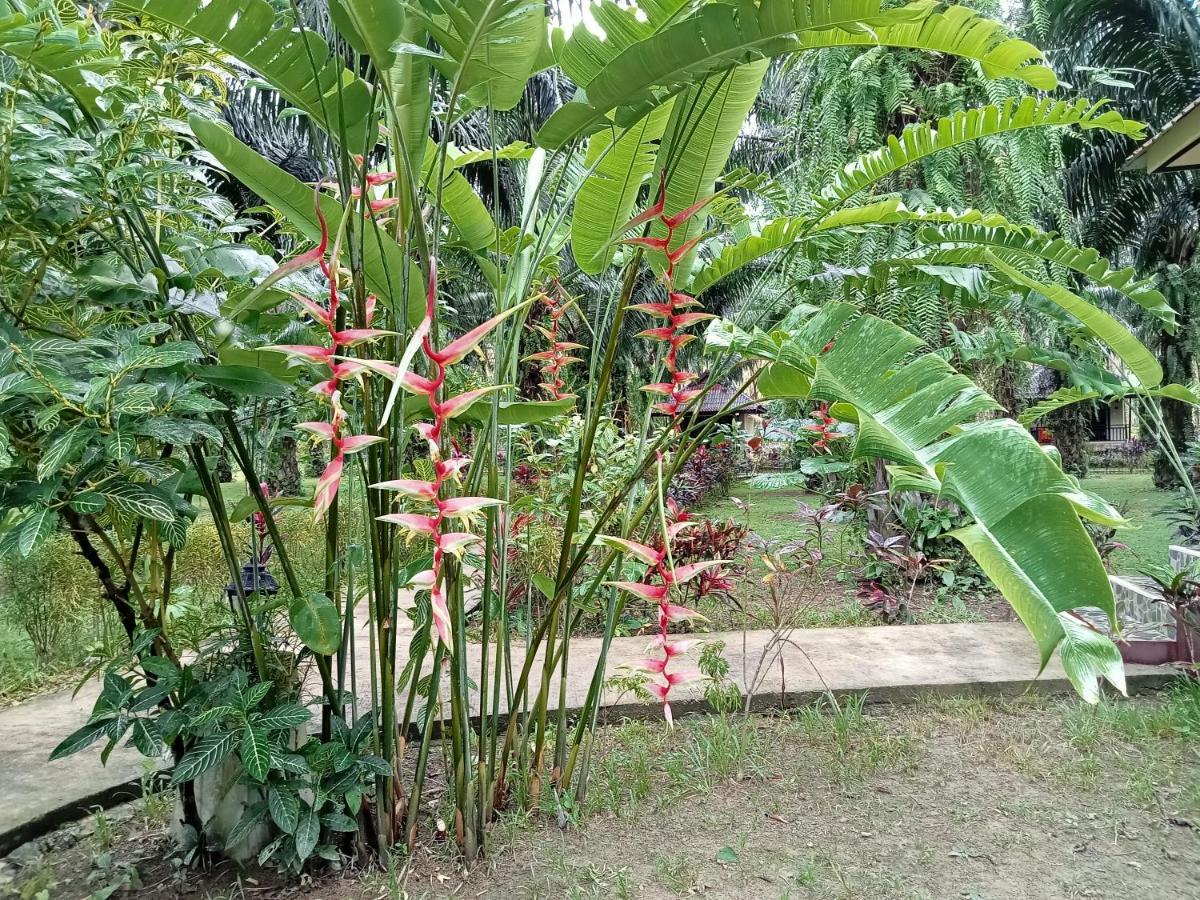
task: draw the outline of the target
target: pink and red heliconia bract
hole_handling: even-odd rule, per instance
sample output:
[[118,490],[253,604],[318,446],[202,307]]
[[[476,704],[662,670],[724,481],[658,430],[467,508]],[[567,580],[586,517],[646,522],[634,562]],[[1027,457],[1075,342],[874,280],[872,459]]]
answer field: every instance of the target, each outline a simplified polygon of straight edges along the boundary
[[553,292],[543,294],[541,300],[547,311],[549,326],[535,325],[536,330],[549,342],[549,349],[526,356],[525,361],[539,362],[544,379],[539,386],[548,392],[553,400],[574,399],[577,395],[564,391],[566,385],[561,372],[568,366],[583,361],[570,355],[570,351],[584,349],[582,344],[559,340],[560,320],[573,302],[556,279],[553,284]]
[[[313,501],[315,517],[320,518],[329,510],[339,490],[347,454],[355,453],[383,439],[373,435],[348,435],[343,433],[346,417],[341,405],[341,391],[344,383],[369,372],[388,375],[388,364],[367,360],[347,360],[341,358],[344,350],[392,334],[386,330],[367,328],[338,329],[337,323],[341,297],[338,289],[336,265],[325,257],[329,247],[329,231],[320,203],[320,188],[319,183],[314,193],[314,206],[321,233],[320,241],[315,247],[283,264],[263,284],[270,283],[308,266],[318,265],[328,287],[328,299],[324,303],[296,293],[291,294],[317,325],[324,327],[329,337],[328,344],[300,345],[278,345],[266,348],[283,353],[291,358],[326,368],[330,377],[319,382],[310,390],[330,403],[330,421],[301,423],[297,428],[310,432],[318,440],[331,443],[330,461],[318,480]],[[366,300],[366,326],[373,320],[377,300],[373,295]]]
[[436,262],[431,259],[425,314],[415,333],[428,366],[428,377],[407,371],[400,378],[400,385],[408,392],[428,398],[433,421],[418,422],[413,427],[426,443],[434,476],[432,481],[405,479],[376,483],[373,488],[395,492],[408,501],[433,506],[430,513],[402,512],[380,516],[381,520],[398,525],[410,534],[433,541],[432,567],[410,582],[411,588],[430,591],[433,629],[448,649],[452,648],[452,624],[443,578],[445,554],[459,557],[480,538],[471,532],[446,530],[449,520],[469,523],[486,509],[500,505],[502,501],[486,497],[443,497],[446,487],[459,481],[462,470],[470,465],[470,459],[459,454],[444,456],[443,443],[449,421],[463,412],[480,398],[494,391],[494,387],[473,390],[447,397],[440,396],[445,386],[448,368],[466,356],[515,309],[496,316],[440,348],[435,347],[431,338],[437,291]]

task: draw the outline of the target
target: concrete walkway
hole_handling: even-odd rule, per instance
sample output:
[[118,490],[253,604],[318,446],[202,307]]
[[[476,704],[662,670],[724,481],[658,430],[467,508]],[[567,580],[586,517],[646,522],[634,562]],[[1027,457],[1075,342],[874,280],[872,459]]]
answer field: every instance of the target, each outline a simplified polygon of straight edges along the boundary
[[[752,682],[756,710],[808,704],[828,690],[838,694],[869,692],[870,700],[902,702],[921,694],[1015,694],[1034,689],[1045,692],[1070,692],[1070,687],[1056,658],[1039,679],[1035,643],[1020,622],[795,630],[786,642],[772,644],[770,631],[703,635],[704,640],[723,641],[732,676],[744,688]],[[84,723],[99,692],[99,684],[89,684],[73,699],[70,690],[49,694],[0,712],[0,770],[5,802],[0,807],[0,855],[97,805],[108,806],[137,795],[137,785],[147,762],[135,750],[117,747],[105,767],[99,762],[103,741],[75,756],[52,763],[46,761],[57,742]],[[581,707],[600,648],[599,639],[574,639],[566,695],[569,712]],[[606,718],[662,715],[657,705],[605,691]],[[610,652],[607,675],[645,656],[647,638],[616,638]],[[1160,686],[1174,675],[1170,668],[1127,666],[1130,691]],[[676,714],[704,710],[701,685],[681,686],[671,704]],[[367,638],[364,631],[355,648],[361,674],[368,671]],[[472,647],[468,664],[474,680],[478,680],[481,647]],[[514,678],[524,658],[519,645],[513,645]],[[555,673],[550,694],[552,707],[557,707],[558,678]],[[541,681],[538,661],[531,690]],[[768,647],[768,662],[754,675]],[[360,683],[360,695],[367,694],[366,685]]]

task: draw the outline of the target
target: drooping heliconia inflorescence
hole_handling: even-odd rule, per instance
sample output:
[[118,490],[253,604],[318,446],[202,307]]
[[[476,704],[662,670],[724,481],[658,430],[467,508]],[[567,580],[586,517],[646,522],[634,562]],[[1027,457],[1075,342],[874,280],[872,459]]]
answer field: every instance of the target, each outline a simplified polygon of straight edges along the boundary
[[[669,417],[670,425],[678,430],[681,413],[704,390],[689,387],[699,376],[678,366],[678,350],[697,337],[686,330],[715,316],[704,312],[688,311],[699,305],[698,300],[676,289],[676,268],[701,238],[694,238],[671,250],[676,231],[714,199],[710,196],[672,216],[665,215],[666,179],[661,179],[656,203],[630,221],[625,230],[656,220],[666,227],[666,237],[634,237],[626,242],[665,255],[666,261],[661,277],[668,301],[638,304],[630,307],[666,321],[664,325],[641,331],[640,337],[666,342],[668,346],[663,363],[670,380],[643,386],[642,390],[664,397],[652,407]],[[607,536],[601,539],[607,544],[649,566],[641,582],[618,581],[609,583],[631,595],[657,603],[659,632],[649,649],[649,655],[637,666],[650,676],[649,689],[662,701],[665,719],[673,723],[669,698],[673,688],[701,677],[696,671],[671,671],[673,659],[684,654],[697,642],[689,640],[672,640],[668,630],[672,623],[703,617],[693,610],[672,602],[672,591],[704,573],[719,570],[725,560],[705,560],[679,566],[674,563],[671,545],[678,535],[696,522],[681,517],[669,523],[663,510],[661,548],[656,548],[623,538]],[[660,454],[658,485],[661,507],[664,492],[662,458]]]
[[675,233],[715,198],[708,197],[672,216],[665,216],[666,183],[665,176],[660,182],[659,192],[655,204],[631,220],[626,229],[657,220],[666,227],[666,237],[635,237],[625,242],[664,254],[666,262],[661,278],[667,301],[637,304],[630,307],[665,321],[664,325],[644,330],[637,336],[668,343],[668,349],[663,361],[669,380],[643,386],[641,390],[664,397],[652,407],[667,416],[676,417],[686,405],[702,393],[701,389],[687,387],[700,377],[695,373],[681,370],[678,365],[678,352],[685,345],[696,339],[697,335],[686,331],[695,324],[716,318],[713,314],[688,310],[701,304],[693,297],[676,289],[676,266],[691,252],[703,235],[697,236],[672,249]]
[[428,365],[428,376],[405,370],[400,376],[400,384],[405,390],[428,399],[432,420],[417,423],[414,428],[425,442],[434,480],[400,479],[373,484],[373,488],[396,492],[410,504],[419,504],[432,512],[403,512],[386,514],[379,519],[401,526],[413,536],[432,540],[434,547],[431,567],[412,578],[411,588],[430,591],[433,626],[447,648],[451,647],[451,625],[444,574],[445,554],[461,557],[468,547],[482,538],[467,530],[447,530],[451,522],[460,521],[465,529],[483,509],[501,504],[500,500],[484,497],[446,497],[448,487],[460,483],[461,472],[472,463],[469,457],[443,453],[443,443],[450,421],[464,412],[474,403],[498,388],[493,386],[472,390],[449,397],[443,396],[448,369],[473,351],[484,338],[505,319],[525,306],[515,306],[439,348],[434,346],[432,335],[437,293],[436,265],[431,262],[424,317],[414,333],[410,346],[418,345]]
[[533,326],[549,341],[550,346],[548,350],[538,352],[525,357],[525,361],[535,361],[541,363],[540,369],[545,379],[539,386],[546,390],[554,400],[574,399],[577,395],[562,391],[566,384],[562,377],[562,370],[567,366],[582,362],[582,359],[570,355],[570,351],[584,348],[582,344],[559,340],[560,320],[574,301],[569,297],[556,279],[550,292],[543,293],[538,298],[548,311],[549,326],[537,325]]
[[804,426],[805,430],[813,432],[820,436],[812,443],[812,448],[818,452],[831,453],[830,443],[844,436],[837,432],[837,421],[829,414],[828,403],[820,403],[814,415],[815,421]]
[[392,334],[388,331],[369,327],[374,316],[377,301],[372,296],[365,304],[366,327],[345,329],[338,328],[338,315],[341,299],[338,285],[336,260],[326,259],[329,248],[329,230],[320,203],[320,184],[313,198],[320,230],[320,241],[313,249],[283,264],[264,284],[272,283],[287,275],[314,264],[318,266],[328,285],[328,299],[324,303],[299,294],[292,295],[316,322],[325,328],[328,334],[328,344],[310,345],[278,345],[268,348],[326,369],[328,377],[315,385],[311,391],[329,402],[331,413],[328,421],[302,423],[296,426],[331,444],[330,461],[318,480],[314,495],[314,513],[318,519],[327,512],[339,490],[345,463],[345,456],[382,440],[378,435],[344,435],[346,417],[340,401],[343,384],[369,371],[387,374],[392,367],[378,363],[367,364],[362,361],[346,358],[345,351],[354,346]]

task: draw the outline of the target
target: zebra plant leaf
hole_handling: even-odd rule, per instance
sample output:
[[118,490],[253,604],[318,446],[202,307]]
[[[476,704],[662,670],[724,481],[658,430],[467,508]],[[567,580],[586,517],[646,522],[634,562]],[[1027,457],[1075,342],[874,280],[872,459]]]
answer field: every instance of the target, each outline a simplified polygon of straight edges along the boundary
[[708,343],[795,368],[812,381],[807,399],[832,403],[835,416],[857,420],[854,456],[881,458],[893,464],[896,483],[952,499],[973,517],[973,523],[952,533],[968,550],[1012,606],[1038,643],[1043,668],[1057,647],[1068,675],[1085,699],[1096,700],[1095,678],[1103,677],[1124,691],[1119,652],[1109,639],[1083,627],[1070,611],[1082,607],[1098,607],[1115,621],[1114,599],[1103,565],[1079,518],[1120,522],[1120,515],[1083,492],[1019,424],[1007,419],[976,420],[979,414],[996,408],[995,401],[935,353],[919,353],[921,341],[890,322],[858,312],[846,303],[829,303],[800,328],[781,339],[746,333],[726,322],[712,325]]

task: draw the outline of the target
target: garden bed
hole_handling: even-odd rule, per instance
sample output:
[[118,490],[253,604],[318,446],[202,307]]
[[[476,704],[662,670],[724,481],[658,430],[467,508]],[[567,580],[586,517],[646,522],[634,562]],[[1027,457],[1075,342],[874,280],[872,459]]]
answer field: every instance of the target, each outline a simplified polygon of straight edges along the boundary
[[820,705],[777,718],[685,718],[673,732],[656,723],[626,723],[598,733],[601,763],[592,774],[582,824],[574,824],[577,812],[547,809],[502,821],[489,859],[465,876],[447,842],[426,843],[393,871],[343,871],[298,885],[263,869],[237,870],[227,862],[204,874],[186,871],[164,834],[165,807],[158,800],[87,820],[21,852],[2,866],[0,895],[78,897],[121,884],[140,897],[336,897],[351,900],[408,896],[532,897],[907,898],[956,896],[1022,898],[1130,898],[1196,895],[1200,890],[1200,694],[1194,686],[1154,697],[1087,707],[1074,700],[931,699],[902,708]]

